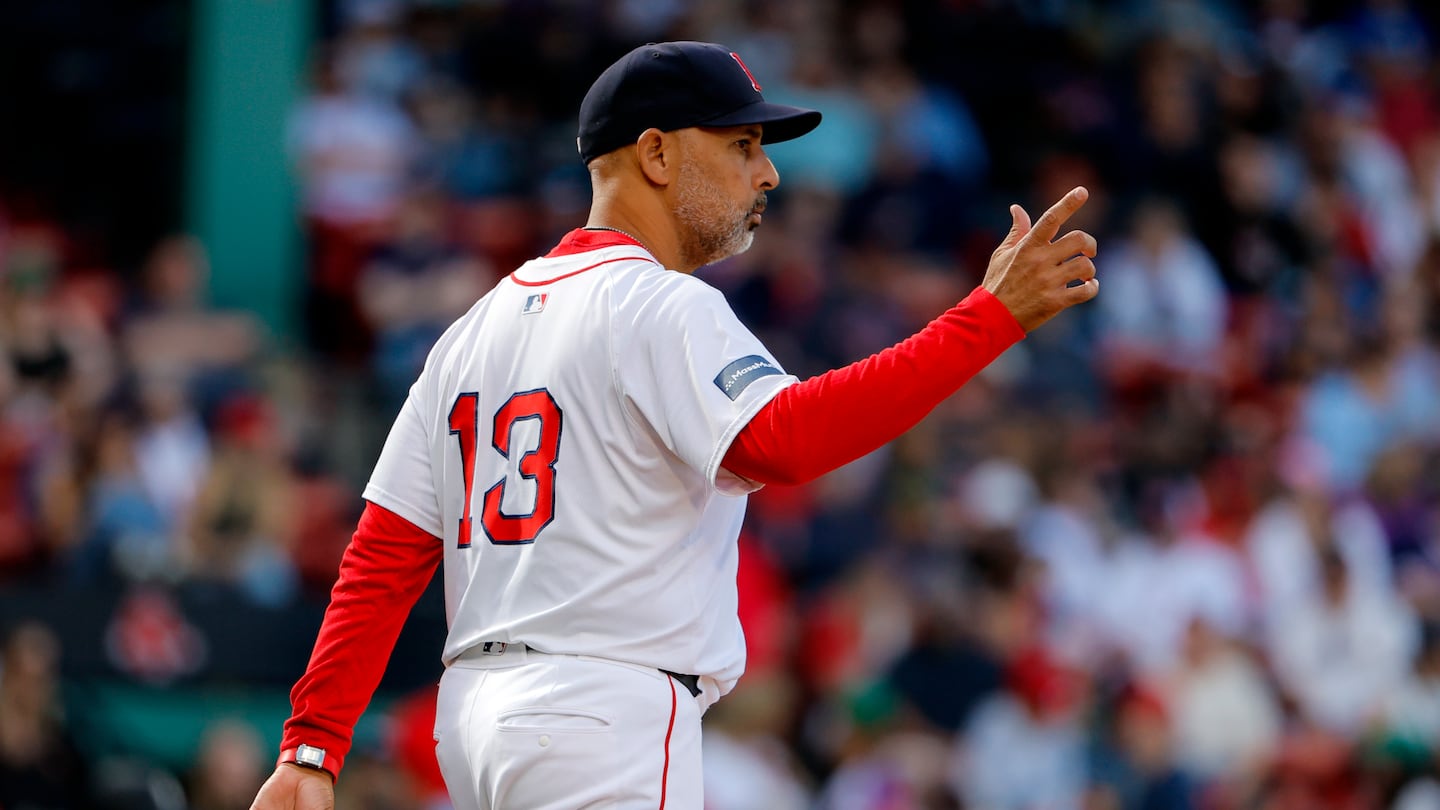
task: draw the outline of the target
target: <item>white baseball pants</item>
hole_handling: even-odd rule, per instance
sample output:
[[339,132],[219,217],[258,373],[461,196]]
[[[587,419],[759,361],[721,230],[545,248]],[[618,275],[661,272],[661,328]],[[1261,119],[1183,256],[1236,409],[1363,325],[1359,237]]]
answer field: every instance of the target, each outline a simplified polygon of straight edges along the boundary
[[510,644],[502,655],[474,654],[449,665],[440,681],[435,732],[437,757],[456,810],[701,810],[703,803],[701,752],[701,703],[683,686],[658,670],[594,657],[544,654]]

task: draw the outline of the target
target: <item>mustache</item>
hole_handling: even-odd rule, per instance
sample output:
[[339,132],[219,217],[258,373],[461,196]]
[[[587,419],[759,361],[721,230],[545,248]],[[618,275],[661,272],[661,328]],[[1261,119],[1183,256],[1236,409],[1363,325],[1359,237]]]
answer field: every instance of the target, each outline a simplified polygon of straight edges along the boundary
[[767,207],[768,199],[766,194],[762,192],[757,196],[750,212],[754,214],[763,214]]

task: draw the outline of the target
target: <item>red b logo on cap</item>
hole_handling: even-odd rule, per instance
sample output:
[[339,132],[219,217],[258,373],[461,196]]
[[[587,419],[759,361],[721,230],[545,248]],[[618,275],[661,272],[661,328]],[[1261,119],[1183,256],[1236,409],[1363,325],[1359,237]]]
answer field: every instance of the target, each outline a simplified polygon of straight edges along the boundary
[[737,53],[731,51],[729,54],[736,62],[744,72],[756,92],[761,92],[762,88],[758,83],[751,72]]

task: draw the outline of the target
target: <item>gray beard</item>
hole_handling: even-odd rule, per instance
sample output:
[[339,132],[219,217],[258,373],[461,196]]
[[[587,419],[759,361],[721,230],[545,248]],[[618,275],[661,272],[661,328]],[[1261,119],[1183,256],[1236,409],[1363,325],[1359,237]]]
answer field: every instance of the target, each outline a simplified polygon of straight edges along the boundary
[[683,228],[681,249],[682,257],[688,267],[701,267],[744,252],[753,244],[753,231],[748,225],[749,209],[742,212],[735,211],[720,188],[703,172],[695,171],[692,164],[687,161],[681,164],[678,179],[678,198],[674,211],[677,219]]

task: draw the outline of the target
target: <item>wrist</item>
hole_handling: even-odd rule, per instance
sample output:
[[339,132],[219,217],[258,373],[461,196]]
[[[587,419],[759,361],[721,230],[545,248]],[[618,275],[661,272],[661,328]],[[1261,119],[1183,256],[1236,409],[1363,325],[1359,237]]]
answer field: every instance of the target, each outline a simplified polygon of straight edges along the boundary
[[302,744],[298,746],[282,750],[277,761],[277,765],[288,764],[303,769],[327,774],[332,782],[338,779],[340,758],[329,755],[325,749]]
[[963,303],[968,303],[976,309],[986,321],[994,326],[998,332],[998,338],[1007,342],[1007,346],[1024,339],[1029,331],[1026,326],[1009,306],[994,293],[982,286],[976,288]]

